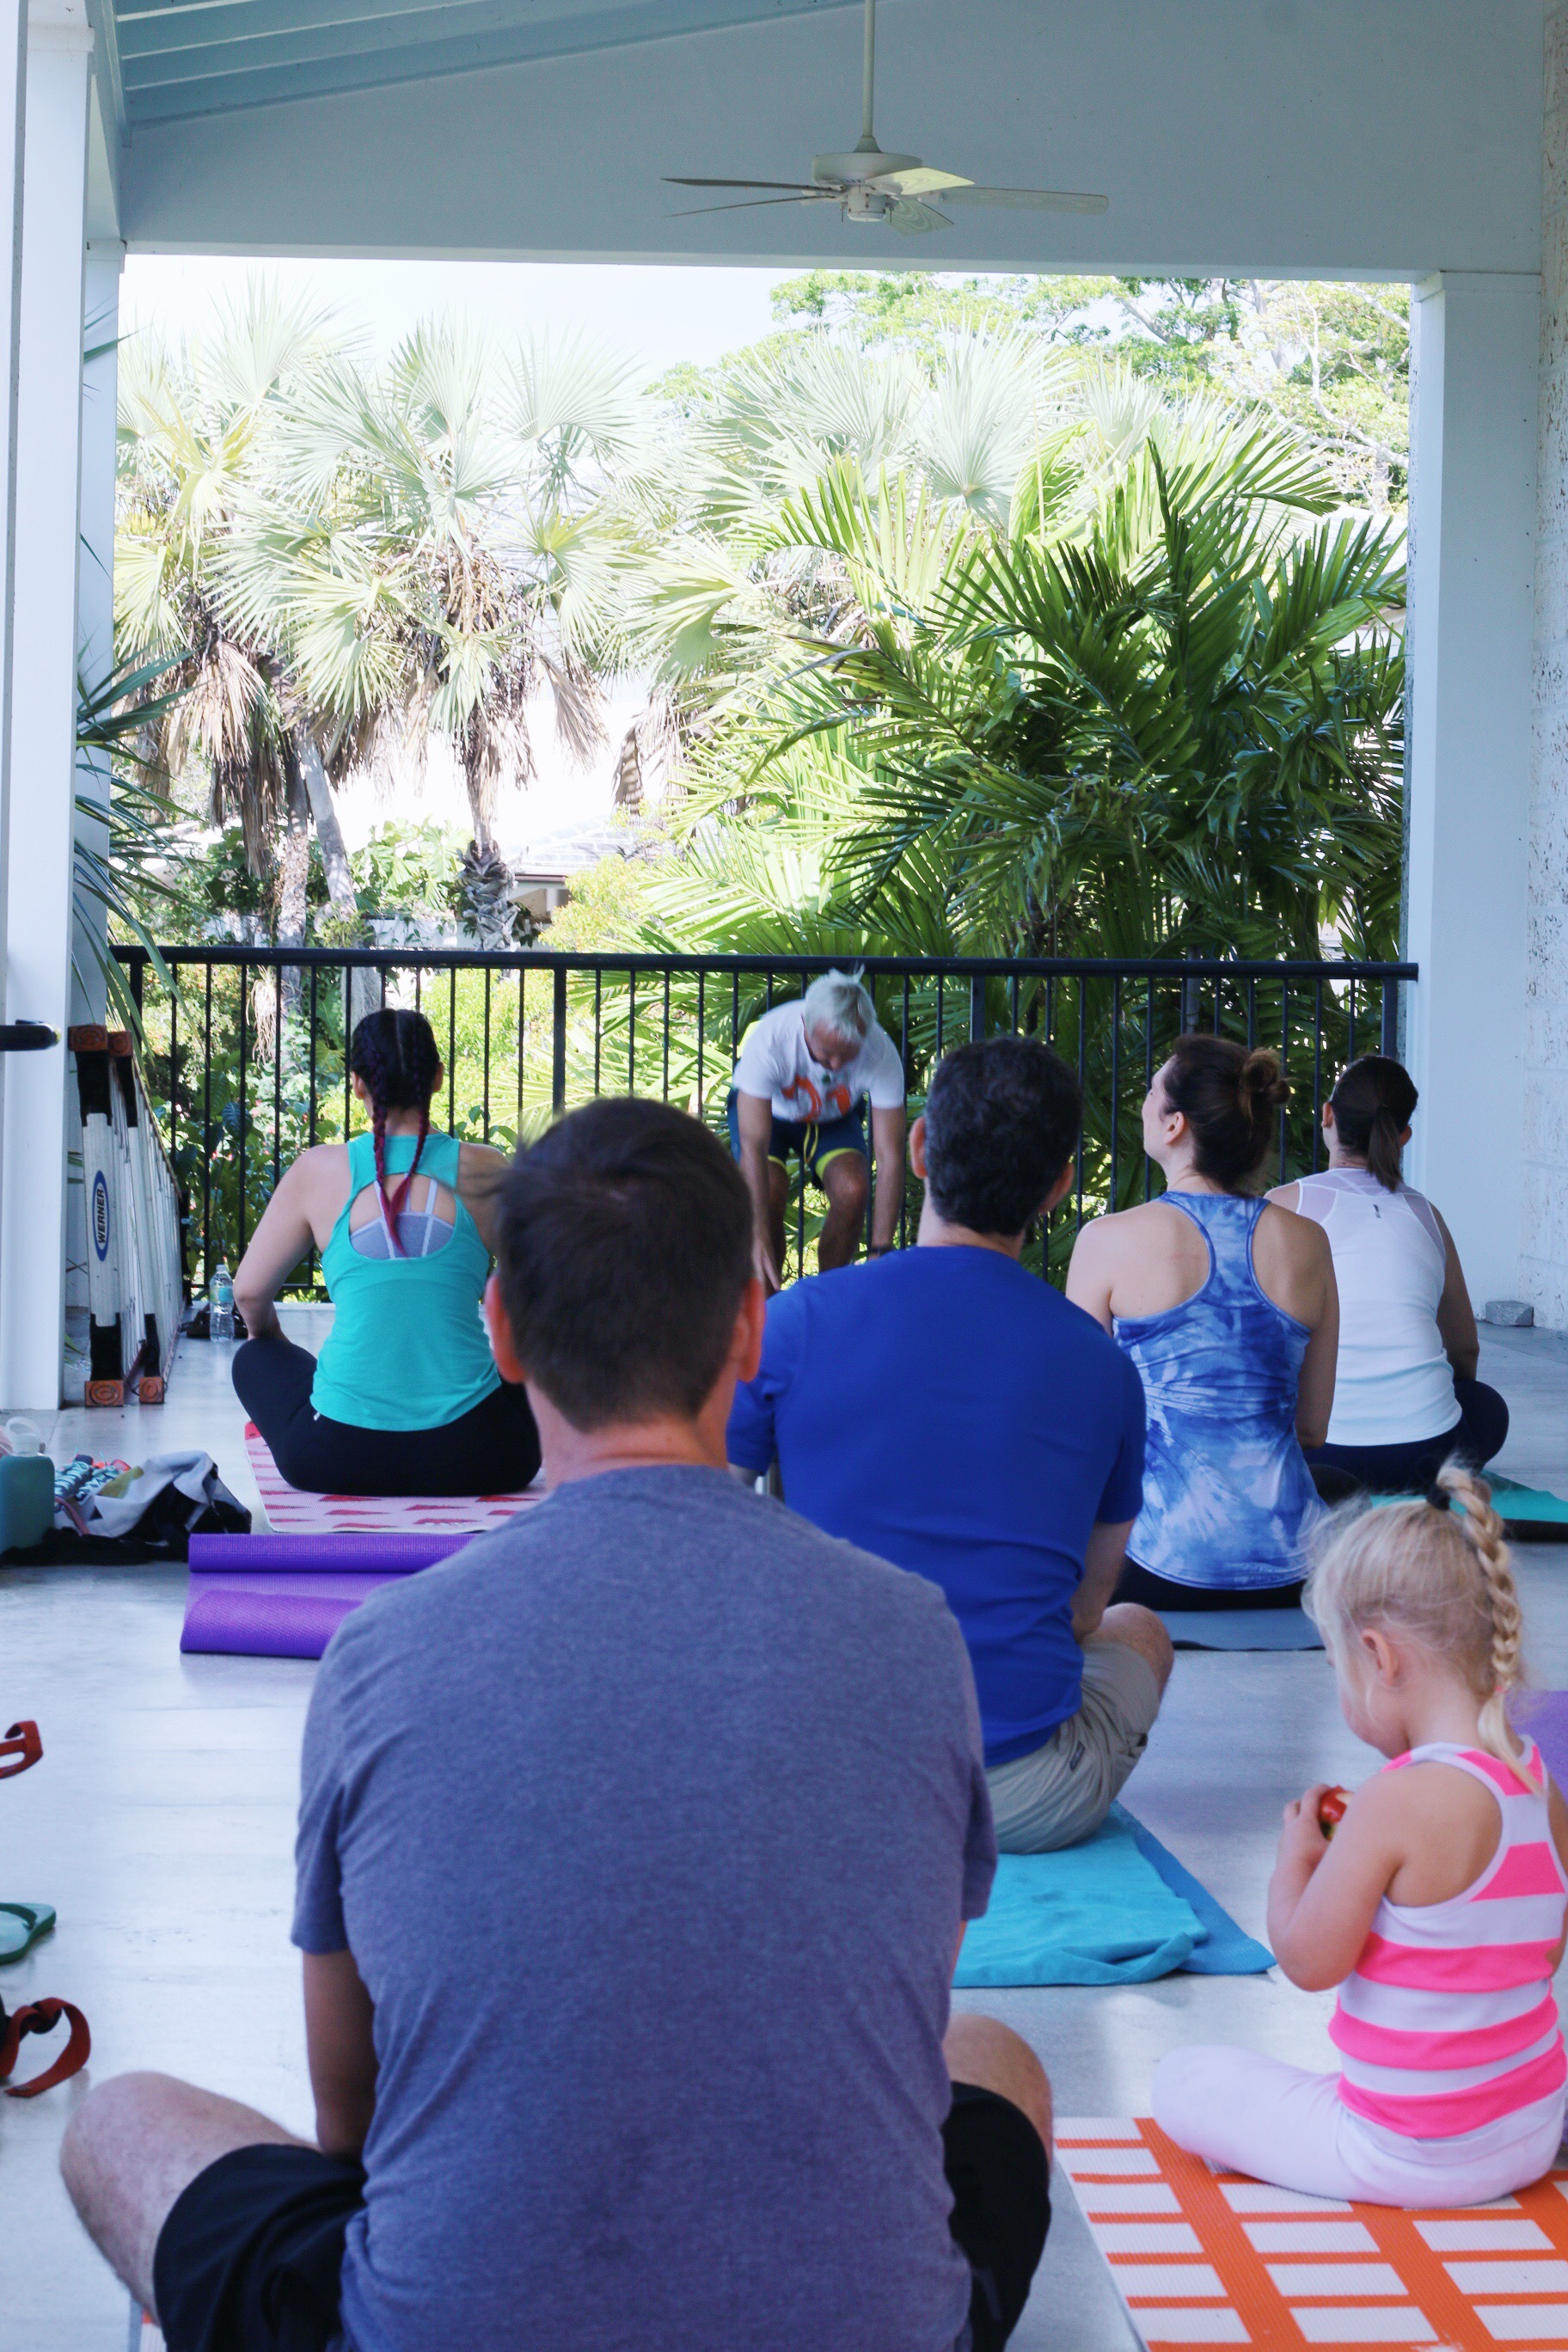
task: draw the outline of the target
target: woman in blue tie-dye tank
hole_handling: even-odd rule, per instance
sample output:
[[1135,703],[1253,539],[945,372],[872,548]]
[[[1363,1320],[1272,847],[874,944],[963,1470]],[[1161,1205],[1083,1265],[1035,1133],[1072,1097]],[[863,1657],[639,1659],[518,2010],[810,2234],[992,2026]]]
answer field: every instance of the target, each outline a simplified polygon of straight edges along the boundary
[[1304,1570],[1300,1546],[1321,1511],[1302,1448],[1323,1444],[1332,1400],[1339,1311],[1327,1237],[1310,1221],[1253,1196],[1288,1091],[1276,1056],[1217,1036],[1183,1036],[1154,1077],[1142,1113],[1145,1148],[1166,1179],[1163,1198],[1085,1225],[1074,1251],[1067,1293],[1112,1333],[1141,1371],[1149,1418],[1142,1507],[1128,1538],[1128,1566],[1116,1598],[1177,1609],[1289,1605],[1297,1600]]

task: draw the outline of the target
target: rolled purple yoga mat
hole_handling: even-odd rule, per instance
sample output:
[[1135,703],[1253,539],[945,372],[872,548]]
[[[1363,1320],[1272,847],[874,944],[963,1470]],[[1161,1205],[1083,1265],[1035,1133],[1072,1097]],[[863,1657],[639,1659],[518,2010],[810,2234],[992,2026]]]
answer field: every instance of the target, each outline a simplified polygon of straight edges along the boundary
[[241,1583],[194,1594],[188,1606],[181,1640],[181,1651],[319,1659],[340,1624],[384,1578],[353,1579],[363,1590],[333,1597],[279,1589],[263,1591]]
[[300,1571],[409,1573],[429,1566],[466,1548],[482,1530],[437,1532],[345,1530],[304,1534],[195,1535],[190,1539],[189,1559],[193,1571]]

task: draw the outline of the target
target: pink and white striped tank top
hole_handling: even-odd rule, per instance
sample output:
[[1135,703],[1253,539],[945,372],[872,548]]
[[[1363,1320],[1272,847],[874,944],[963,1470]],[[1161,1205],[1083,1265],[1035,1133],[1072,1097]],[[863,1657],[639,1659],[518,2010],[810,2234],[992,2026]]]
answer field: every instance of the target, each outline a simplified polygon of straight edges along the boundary
[[[1492,1861],[1470,1887],[1447,1901],[1417,1907],[1381,1902],[1354,1970],[1342,1985],[1330,2033],[1342,2056],[1340,2098],[1356,2116],[1406,2137],[1437,2140],[1468,2133],[1561,2096],[1568,2065],[1552,1982],[1552,1966],[1568,1910],[1568,1882],[1552,1837],[1546,1804],[1497,1759],[1450,1743],[1434,1743],[1416,1748],[1384,1769],[1436,1760],[1465,1771],[1489,1786],[1500,1804],[1503,1834]],[[1531,1748],[1530,1766],[1541,1776],[1540,1751]]]

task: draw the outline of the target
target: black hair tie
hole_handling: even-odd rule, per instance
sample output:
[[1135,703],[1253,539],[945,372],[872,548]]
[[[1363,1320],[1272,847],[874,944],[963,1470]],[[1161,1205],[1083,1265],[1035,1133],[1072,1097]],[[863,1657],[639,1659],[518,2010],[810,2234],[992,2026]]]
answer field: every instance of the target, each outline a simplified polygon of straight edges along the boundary
[[1435,1479],[1427,1487],[1424,1499],[1428,1507],[1444,1513],[1449,1512],[1451,1500],[1447,1491]]

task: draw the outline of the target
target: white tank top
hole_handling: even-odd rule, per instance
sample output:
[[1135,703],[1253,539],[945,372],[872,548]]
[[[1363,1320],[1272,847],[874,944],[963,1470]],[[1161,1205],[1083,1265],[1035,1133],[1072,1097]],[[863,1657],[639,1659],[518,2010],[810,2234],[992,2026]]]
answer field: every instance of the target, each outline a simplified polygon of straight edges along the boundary
[[1444,1433],[1461,1419],[1452,1372],[1438,1329],[1436,1314],[1446,1279],[1446,1252],[1440,1229],[1426,1198],[1405,1185],[1392,1193],[1368,1171],[1342,1168],[1302,1178],[1298,1184],[1298,1212],[1321,1223],[1330,1242],[1339,1297],[1340,1335],[1329,1444],[1361,1446],[1415,1443]]

